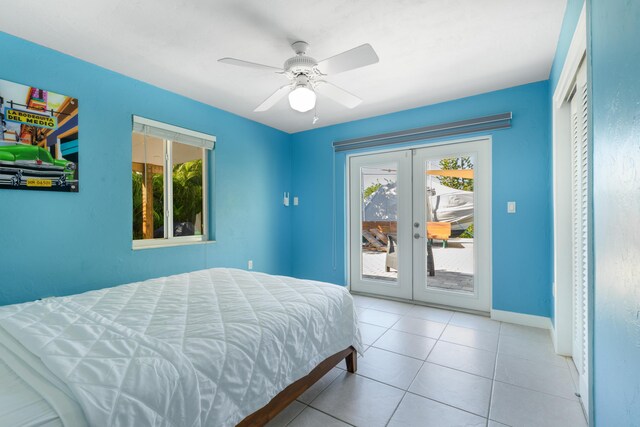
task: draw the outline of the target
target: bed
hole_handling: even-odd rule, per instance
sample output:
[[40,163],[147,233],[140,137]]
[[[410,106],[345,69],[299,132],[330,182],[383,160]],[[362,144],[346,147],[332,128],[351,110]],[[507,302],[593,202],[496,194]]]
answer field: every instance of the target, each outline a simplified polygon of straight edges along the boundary
[[130,425],[133,419],[136,426],[243,426],[264,424],[340,361],[346,358],[348,371],[356,371],[356,353],[362,349],[352,297],[342,286],[232,269],[208,269],[69,296],[0,307],[0,424],[68,426],[97,425]]

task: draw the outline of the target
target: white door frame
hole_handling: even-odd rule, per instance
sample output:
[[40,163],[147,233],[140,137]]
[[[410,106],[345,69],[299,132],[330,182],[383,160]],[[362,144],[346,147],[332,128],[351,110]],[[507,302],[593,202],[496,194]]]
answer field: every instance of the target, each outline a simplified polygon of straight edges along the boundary
[[[553,159],[553,181],[554,271],[553,294],[555,299],[554,310],[554,322],[552,335],[555,351],[559,354],[571,356],[573,352],[574,306],[572,256],[571,151],[571,124],[570,105],[567,101],[575,84],[577,74],[582,62],[586,58],[587,42],[586,7],[584,4],[582,9],[559,80],[553,95],[552,111]],[[590,366],[592,358],[590,346],[590,337],[586,341],[587,361],[587,378],[589,382],[586,386],[590,390],[593,379]],[[587,390],[581,397],[585,412],[589,415],[590,395],[591,391]],[[591,336],[590,322],[587,322],[587,337]],[[583,384],[580,378],[580,390]],[[590,292],[589,286],[586,292]]]
[[570,356],[572,351],[573,309],[572,266],[571,249],[572,245],[571,226],[571,184],[570,107],[566,101],[574,84],[576,74],[582,61],[586,54],[586,13],[584,5],[557,85],[553,97],[552,127],[553,131],[553,198],[554,216],[553,220],[554,228],[554,271],[553,294],[555,299],[554,312],[554,325],[552,334],[555,350],[558,354]]
[[[457,139],[437,141],[384,149],[375,149],[364,151],[360,151],[346,155],[344,167],[345,185],[345,192],[346,198],[345,202],[346,242],[346,248],[344,260],[345,264],[345,278],[347,287],[350,291],[354,290],[351,283],[351,272],[354,267],[351,261],[351,251],[352,253],[351,238],[352,231],[351,222],[351,199],[350,166],[351,158],[361,156],[411,150],[457,144],[479,141],[487,141],[490,146],[492,145],[492,136],[489,134]],[[489,304],[491,311],[493,311],[492,304],[492,260],[492,232],[489,230],[489,242],[491,249],[489,252],[489,275],[490,279],[487,285],[487,289],[489,296]],[[490,225],[492,221],[492,215],[491,210],[489,210]],[[489,185],[492,186],[492,179],[490,173],[489,178]],[[488,160],[492,161],[492,155],[490,155]],[[491,208],[491,201],[489,201],[489,209]],[[491,187],[489,191],[491,194]]]

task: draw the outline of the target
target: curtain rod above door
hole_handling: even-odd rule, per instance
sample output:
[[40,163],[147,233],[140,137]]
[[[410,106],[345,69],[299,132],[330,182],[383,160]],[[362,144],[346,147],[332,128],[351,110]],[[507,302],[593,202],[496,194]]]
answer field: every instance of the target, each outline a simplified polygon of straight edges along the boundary
[[390,145],[421,140],[438,138],[499,129],[510,128],[512,119],[512,112],[500,114],[429,126],[407,130],[381,134],[346,140],[333,142],[333,147],[336,152]]

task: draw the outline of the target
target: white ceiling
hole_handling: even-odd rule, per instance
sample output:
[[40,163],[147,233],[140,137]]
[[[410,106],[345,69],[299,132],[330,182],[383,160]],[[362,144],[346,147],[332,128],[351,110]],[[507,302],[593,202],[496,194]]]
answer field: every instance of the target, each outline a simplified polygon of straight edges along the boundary
[[[242,0],[59,0],[43,14],[41,0],[22,0],[1,8],[0,30],[57,50],[101,66],[288,132],[295,132],[435,103],[541,80],[548,79],[567,0]],[[309,55],[320,60],[364,43],[371,43],[380,58],[379,64],[329,77],[329,81],[361,97],[364,102],[352,111],[325,98],[318,99],[319,123],[312,125],[313,112],[299,113],[290,109],[286,98],[268,112],[254,113],[253,109],[287,80],[285,76],[218,63],[217,59],[229,56],[280,67],[293,53],[289,45],[298,39],[310,43]],[[39,16],[33,26],[25,22]]]

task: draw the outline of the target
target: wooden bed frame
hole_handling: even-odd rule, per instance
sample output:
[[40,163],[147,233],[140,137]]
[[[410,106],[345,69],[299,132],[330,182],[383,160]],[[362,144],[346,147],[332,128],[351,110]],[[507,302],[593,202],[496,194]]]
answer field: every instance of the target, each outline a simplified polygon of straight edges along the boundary
[[345,359],[348,372],[355,373],[357,369],[357,351],[352,346],[329,357],[322,362],[307,375],[290,385],[277,395],[266,405],[257,411],[248,416],[236,426],[239,427],[246,427],[263,426],[271,420],[334,367],[343,359]]

